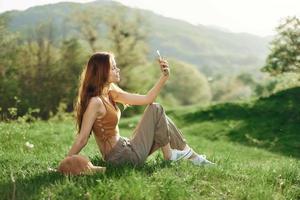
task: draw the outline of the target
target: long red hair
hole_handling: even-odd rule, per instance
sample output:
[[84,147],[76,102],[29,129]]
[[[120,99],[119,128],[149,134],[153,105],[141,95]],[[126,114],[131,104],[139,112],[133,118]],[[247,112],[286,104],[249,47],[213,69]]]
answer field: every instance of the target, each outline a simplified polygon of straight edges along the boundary
[[89,101],[92,97],[101,95],[105,86],[108,82],[109,75],[111,63],[111,59],[113,56],[113,54],[108,52],[97,52],[92,55],[89,60],[87,64],[83,70],[80,77],[79,87],[77,99],[75,106],[76,118],[78,131],[80,130],[82,122],[83,115],[88,105]]

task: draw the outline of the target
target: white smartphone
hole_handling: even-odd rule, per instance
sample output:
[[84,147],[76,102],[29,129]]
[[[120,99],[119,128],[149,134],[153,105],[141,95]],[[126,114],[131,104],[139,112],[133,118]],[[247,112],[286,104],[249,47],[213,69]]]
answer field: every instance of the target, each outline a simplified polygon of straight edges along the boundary
[[159,58],[159,59],[163,59],[162,58],[160,54],[159,50],[156,51]]

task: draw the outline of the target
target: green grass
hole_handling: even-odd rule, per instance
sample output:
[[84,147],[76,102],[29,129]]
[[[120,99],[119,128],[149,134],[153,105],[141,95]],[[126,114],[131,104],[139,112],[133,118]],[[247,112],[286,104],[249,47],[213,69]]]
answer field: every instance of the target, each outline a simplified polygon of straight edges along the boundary
[[[48,167],[55,168],[68,151],[73,141],[75,126],[72,120],[56,121],[38,121],[30,124],[18,122],[0,123],[0,165],[1,169],[0,178],[0,199],[145,199],[271,199],[300,199],[300,106],[300,88],[294,88],[263,99],[247,102],[220,104],[203,108],[198,106],[194,106],[165,110],[184,134],[190,145],[199,152],[207,155],[207,157],[217,163],[217,167],[197,167],[186,161],[175,163],[164,161],[159,151],[150,157],[145,165],[137,167],[127,165],[119,167],[110,166],[103,162],[93,137],[91,137],[88,144],[81,153],[89,157],[94,164],[107,166],[107,173],[88,176],[70,177],[47,171]],[[140,116],[132,118],[122,118],[120,125],[121,134],[128,137],[139,120]],[[32,149],[27,148],[25,144],[27,141],[35,145]]]

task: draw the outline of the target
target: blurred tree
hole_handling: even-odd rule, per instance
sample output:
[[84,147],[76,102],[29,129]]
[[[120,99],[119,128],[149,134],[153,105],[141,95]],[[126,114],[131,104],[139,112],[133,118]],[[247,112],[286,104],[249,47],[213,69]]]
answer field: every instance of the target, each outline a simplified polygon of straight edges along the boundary
[[214,102],[218,102],[231,101],[245,99],[253,95],[253,91],[256,87],[256,83],[252,76],[250,74],[246,73],[241,73],[243,74],[229,76],[227,75],[225,76],[220,74],[214,78],[210,84],[212,92],[212,99]]
[[254,91],[255,91],[255,94],[259,97],[265,97],[271,95],[274,91],[278,82],[278,80],[276,79],[267,79],[269,80],[265,80],[262,82],[258,83]]
[[92,52],[94,52],[98,50],[96,49],[101,49],[99,42],[99,32],[102,20],[100,15],[95,12],[91,12],[91,8],[87,6],[87,8],[76,10],[71,14],[69,20],[70,20],[74,27],[79,33],[83,40],[85,40],[88,44]]
[[105,23],[108,28],[107,35],[110,42],[110,50],[114,53],[118,65],[121,70],[122,78],[119,84],[124,90],[130,89],[127,84],[132,81],[140,77],[132,77],[131,74],[133,69],[146,63],[147,59],[146,59],[148,48],[146,41],[148,36],[147,34],[147,30],[148,25],[147,20],[143,18],[137,11],[133,13],[132,12],[128,12],[128,8],[121,6],[117,6],[111,14],[105,17]]
[[244,85],[248,85],[251,86],[251,87],[256,85],[256,82],[253,77],[250,73],[243,73],[239,74],[236,78],[236,79],[241,81]]
[[[52,21],[46,21],[34,27],[27,28],[27,34],[23,34],[23,38],[18,41],[12,34],[6,31],[4,20],[0,27],[1,36],[0,41],[1,45],[7,47],[0,52],[1,61],[0,62],[1,103],[0,107],[5,108],[15,106],[15,96],[22,100],[18,105],[18,114],[23,115],[31,108],[40,108],[39,116],[44,119],[48,118],[50,113],[56,113],[59,103],[66,103],[68,112],[72,110],[73,101],[76,95],[79,74],[90,53],[86,49],[81,39],[77,39],[65,37],[65,40],[60,43],[56,43],[54,39],[56,31]],[[145,20],[137,13],[130,13],[125,8],[114,8],[113,14],[107,14],[104,21],[98,14],[91,14],[86,11],[77,12],[73,22],[77,23],[77,27],[80,31],[84,40],[86,40],[92,51],[100,50],[104,43],[108,45],[103,50],[111,51],[115,54],[117,62],[121,70],[121,87],[126,90],[133,90],[144,85],[141,81],[139,85],[135,85],[135,81],[143,79],[145,77],[152,78],[151,75],[142,75],[144,71],[133,76],[134,72],[139,68],[143,70],[146,63],[147,47],[145,43],[147,38]],[[157,70],[159,73],[159,67],[157,63]],[[101,35],[101,46],[99,39]]]
[[0,48],[1,46],[0,55],[0,104],[2,115],[3,117],[7,116],[8,111],[7,109],[11,107],[16,107],[15,97],[18,96],[18,81],[17,72],[18,68],[17,67],[16,58],[19,52],[18,47],[19,40],[19,36],[8,31],[7,30],[7,24],[9,20],[5,15],[0,15]]
[[78,40],[74,38],[63,41],[60,52],[61,57],[59,63],[59,71],[60,69],[59,78],[61,86],[62,87],[60,87],[63,93],[61,102],[62,101],[67,104],[67,111],[72,111],[73,109],[73,103],[77,94],[77,86],[80,74],[81,71],[85,61],[83,54],[83,52],[80,44]]
[[170,93],[174,97],[173,102],[177,102],[181,105],[201,104],[205,104],[210,102],[211,98],[211,92],[206,77],[202,74],[194,67],[185,63],[172,60],[169,60],[170,66],[170,73],[171,71],[170,79],[167,83],[164,89],[162,94],[162,98],[170,97]]
[[[137,67],[147,63],[147,53],[148,47],[146,43],[147,37],[147,28],[149,25],[146,19],[144,19],[138,11],[134,12],[124,6],[114,6],[113,8],[109,8],[109,12],[102,7],[97,7],[98,12],[89,12],[96,9],[89,7],[75,11],[70,19],[71,21],[78,30],[83,39],[87,41],[92,51],[110,51],[114,53],[118,67],[121,69],[121,80],[119,86],[125,90],[129,90],[134,89],[129,87],[129,83],[140,77],[132,77],[131,75],[133,70]],[[102,38],[100,42],[100,38]]]
[[268,96],[274,93],[276,93],[280,91],[295,87],[299,87],[300,85],[300,73],[290,72],[285,72],[279,76],[275,76],[275,77],[268,74],[266,74],[267,76],[256,85],[255,91],[257,96]]
[[272,75],[276,75],[287,72],[300,72],[300,20],[296,17],[287,17],[284,22],[279,25],[276,29],[277,29],[278,34],[275,38],[271,43],[271,52],[267,58],[265,66],[261,70],[265,72],[269,72]]
[[21,47],[21,50],[17,57],[19,68],[18,72],[19,76],[19,85],[21,97],[21,107],[24,115],[28,108],[40,108],[40,114],[42,118],[47,118],[49,114],[49,111],[54,111],[57,107],[60,101],[62,94],[60,87],[61,82],[57,79],[60,72],[57,68],[57,63],[59,59],[58,49],[53,46],[53,34],[54,28],[50,22],[45,22],[31,30],[31,37],[28,38]]

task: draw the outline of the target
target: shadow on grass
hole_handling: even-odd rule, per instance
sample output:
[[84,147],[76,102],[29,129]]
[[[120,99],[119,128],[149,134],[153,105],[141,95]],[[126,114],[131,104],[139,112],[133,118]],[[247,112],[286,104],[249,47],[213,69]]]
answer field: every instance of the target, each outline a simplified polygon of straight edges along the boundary
[[185,124],[197,123],[205,121],[210,121],[214,122],[223,121],[240,121],[239,125],[232,128],[226,136],[232,141],[241,143],[245,145],[254,146],[266,149],[270,151],[293,157],[300,158],[300,88],[298,87],[279,92],[269,97],[259,99],[249,103],[229,103],[219,104],[211,107],[207,110],[201,110],[184,114],[182,117]]
[[164,168],[169,168],[173,166],[173,163],[169,161],[165,160],[164,160],[157,155],[153,160],[149,161],[144,164],[135,166],[135,165],[128,163],[123,164],[118,166],[107,163],[101,159],[97,156],[91,159],[91,162],[95,165],[101,166],[105,166],[107,169],[105,173],[105,177],[108,178],[119,178],[127,174],[127,173],[131,173],[133,170],[139,173],[143,173],[143,174],[148,176],[157,171]]
[[105,166],[107,169],[105,173],[97,173],[92,175],[74,176],[66,176],[61,174],[57,172],[52,172],[46,171],[34,174],[30,176],[24,177],[21,175],[16,175],[15,182],[14,184],[12,181],[0,183],[0,189],[1,199],[36,199],[39,194],[41,193],[43,188],[50,187],[54,185],[65,185],[65,182],[72,181],[76,186],[81,187],[84,182],[89,188],[93,187],[98,183],[99,179],[105,181],[112,179],[118,179],[128,175],[128,176],[132,176],[132,173],[141,173],[146,176],[151,176],[152,173],[163,168],[167,168],[172,167],[172,163],[168,161],[163,160],[157,156],[154,160],[151,161],[139,166],[135,166],[127,163],[119,166],[115,166],[107,163],[102,160],[99,156],[95,156],[90,159],[93,164],[100,166]]
[[54,172],[50,173],[45,171],[28,177],[22,177],[21,179],[21,175],[16,176],[15,179],[15,183],[11,181],[3,183],[0,184],[1,192],[1,199],[32,199],[39,190],[40,192],[40,188],[47,186],[58,181],[62,180],[63,178],[64,177],[59,174]]

